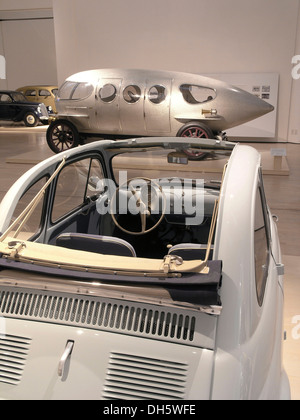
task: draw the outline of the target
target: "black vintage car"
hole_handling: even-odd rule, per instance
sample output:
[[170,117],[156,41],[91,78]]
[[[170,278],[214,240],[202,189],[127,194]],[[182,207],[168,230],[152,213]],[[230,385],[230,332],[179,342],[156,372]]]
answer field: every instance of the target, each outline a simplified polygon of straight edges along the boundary
[[6,90],[2,90],[0,93],[0,120],[8,120],[16,122],[24,121],[25,125],[29,127],[35,127],[40,121],[44,124],[48,123],[49,116],[46,108],[43,103],[37,103],[29,102],[22,93],[14,91]]

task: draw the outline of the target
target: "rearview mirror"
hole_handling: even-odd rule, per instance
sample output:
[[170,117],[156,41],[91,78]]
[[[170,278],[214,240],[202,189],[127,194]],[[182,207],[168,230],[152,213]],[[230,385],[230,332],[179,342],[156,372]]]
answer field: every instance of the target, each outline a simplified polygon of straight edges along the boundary
[[175,152],[170,152],[167,157],[168,159],[168,163],[183,164],[188,164],[188,158],[186,154],[182,152],[177,151]]

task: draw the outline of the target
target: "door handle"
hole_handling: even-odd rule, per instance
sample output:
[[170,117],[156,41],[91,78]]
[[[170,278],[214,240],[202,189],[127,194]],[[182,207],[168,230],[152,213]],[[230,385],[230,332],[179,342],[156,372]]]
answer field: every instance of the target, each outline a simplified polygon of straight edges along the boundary
[[58,369],[58,376],[62,377],[63,376],[66,365],[66,363],[72,352],[74,344],[74,341],[70,340],[68,340],[64,351],[61,358],[59,362]]

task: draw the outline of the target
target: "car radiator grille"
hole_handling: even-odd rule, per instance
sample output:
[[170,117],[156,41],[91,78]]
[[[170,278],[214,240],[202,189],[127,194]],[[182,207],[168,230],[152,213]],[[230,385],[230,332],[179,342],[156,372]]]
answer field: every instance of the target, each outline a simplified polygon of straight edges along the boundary
[[28,338],[10,335],[1,335],[0,331],[0,382],[12,385],[17,385],[21,380],[27,357],[29,351],[30,343],[31,339]]
[[40,291],[31,291],[8,288],[2,287],[0,291],[0,315],[21,319],[28,319],[45,322],[96,329],[152,338],[191,345],[195,345],[196,317],[187,312],[179,313],[178,309],[169,308],[165,310],[151,306],[143,305],[136,303],[98,297],[76,297],[63,293]]
[[41,112],[43,116],[48,116],[48,112],[46,107],[45,104],[41,103],[43,104],[40,104]]
[[124,400],[131,399],[160,399],[164,400],[169,399],[185,399],[185,394],[188,369],[188,365],[183,363],[150,358],[145,357],[119,353],[111,353],[103,393],[103,399],[120,399]]

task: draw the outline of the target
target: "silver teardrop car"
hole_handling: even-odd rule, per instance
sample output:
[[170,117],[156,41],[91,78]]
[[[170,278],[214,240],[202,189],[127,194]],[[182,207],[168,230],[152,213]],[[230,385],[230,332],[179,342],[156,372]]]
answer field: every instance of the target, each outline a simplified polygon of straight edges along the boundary
[[146,70],[102,69],[79,72],[67,78],[60,88],[56,99],[57,117],[47,130],[47,141],[49,146],[55,153],[74,147],[83,142],[86,137],[122,138],[136,136],[172,136],[206,138],[222,137],[222,131],[241,124],[261,116],[273,110],[273,106],[261,99],[243,90],[220,81],[199,75],[178,72]]
[[147,400],[286,399],[290,397],[289,382],[282,364],[283,267],[276,225],[265,199],[259,152],[251,147],[213,139],[163,138],[97,141],[54,155],[28,171],[8,191],[0,206],[0,399],[111,399]]

